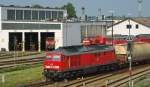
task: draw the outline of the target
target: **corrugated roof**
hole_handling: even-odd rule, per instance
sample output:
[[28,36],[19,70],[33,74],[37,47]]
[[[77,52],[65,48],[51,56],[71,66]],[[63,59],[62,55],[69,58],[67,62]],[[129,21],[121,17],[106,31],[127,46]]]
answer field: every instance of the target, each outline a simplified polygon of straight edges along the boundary
[[150,18],[149,17],[145,18],[147,17],[143,18],[145,17],[141,18],[133,18],[132,20],[141,24],[145,26],[150,27]]
[[[130,18],[130,20],[132,20],[138,23],[150,28],[150,17],[136,17],[134,18]],[[125,19],[121,21],[114,24],[113,26],[117,25],[127,20],[129,20],[129,18],[127,19]],[[113,25],[109,26],[112,27],[112,26]],[[108,26],[108,28],[109,28],[109,27]]]

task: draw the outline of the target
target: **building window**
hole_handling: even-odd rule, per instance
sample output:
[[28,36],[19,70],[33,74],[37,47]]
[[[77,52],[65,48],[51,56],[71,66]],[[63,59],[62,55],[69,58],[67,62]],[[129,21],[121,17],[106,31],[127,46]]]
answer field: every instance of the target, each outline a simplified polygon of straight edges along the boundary
[[51,11],[47,11],[46,14],[46,19],[52,19],[51,14],[52,12]]
[[23,11],[21,10],[16,10],[16,20],[23,20]]
[[52,19],[57,19],[57,11],[53,11],[52,14]]
[[63,12],[61,11],[59,13],[58,11],[58,16],[61,20],[63,17]]
[[39,25],[38,24],[34,24],[30,23],[31,24],[26,23],[22,24],[24,25],[23,29],[39,29]]
[[81,40],[82,40],[87,37],[91,38],[92,37],[96,37],[94,36],[101,35],[106,36],[106,26],[104,25],[82,25],[80,26],[81,30],[80,28],[81,34]]
[[39,20],[45,20],[45,11],[39,11]]
[[38,20],[38,11],[32,11],[32,20]]
[[38,28],[43,29],[60,29],[61,28],[60,24],[40,24],[40,27]]
[[2,23],[2,28],[3,30],[8,29],[6,30],[11,29],[22,29],[23,28],[23,24],[21,23]]
[[7,20],[15,20],[15,10],[7,10]]
[[136,27],[137,30],[139,27],[139,25],[137,23],[135,27]]
[[2,29],[4,30],[15,29],[19,30],[26,29],[48,29],[57,30],[61,29],[61,24],[42,24],[28,23],[2,23]]
[[132,27],[132,25],[126,25],[127,29],[131,29]]
[[24,20],[31,20],[31,10],[24,10]]

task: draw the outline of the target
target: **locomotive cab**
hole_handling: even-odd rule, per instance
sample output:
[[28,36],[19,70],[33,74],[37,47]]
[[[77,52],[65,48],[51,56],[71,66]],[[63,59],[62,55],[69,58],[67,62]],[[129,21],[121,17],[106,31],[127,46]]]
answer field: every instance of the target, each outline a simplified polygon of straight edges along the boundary
[[46,55],[47,59],[48,60],[44,61],[44,69],[51,70],[55,70],[59,71],[63,69],[61,67],[63,64],[63,59],[61,54],[48,54]]
[[62,77],[61,72],[63,69],[65,62],[64,64],[64,59],[62,55],[60,54],[47,54],[49,53],[46,54],[47,60],[45,60],[43,64],[44,70],[43,74],[47,77],[46,78],[50,79],[48,78],[55,79],[55,77],[60,78],[62,78],[61,75]]

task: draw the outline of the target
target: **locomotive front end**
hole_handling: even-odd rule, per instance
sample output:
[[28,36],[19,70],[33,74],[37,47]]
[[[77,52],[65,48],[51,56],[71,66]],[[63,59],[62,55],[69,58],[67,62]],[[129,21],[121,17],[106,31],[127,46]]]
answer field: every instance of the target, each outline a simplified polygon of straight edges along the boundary
[[46,78],[49,79],[62,78],[62,77],[61,73],[62,75],[61,71],[62,71],[64,66],[63,59],[61,54],[46,54],[47,60],[45,60],[43,64],[44,70],[44,72],[43,73]]

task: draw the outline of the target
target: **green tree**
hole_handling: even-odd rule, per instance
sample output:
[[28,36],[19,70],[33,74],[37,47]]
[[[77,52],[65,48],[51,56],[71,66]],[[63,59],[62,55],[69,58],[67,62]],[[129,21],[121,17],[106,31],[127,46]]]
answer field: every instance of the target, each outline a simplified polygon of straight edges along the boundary
[[43,6],[36,4],[31,7],[35,8],[43,8]]
[[68,3],[68,4],[63,6],[62,8],[67,10],[68,16],[68,18],[76,17],[76,13],[75,8],[72,4],[73,3]]

